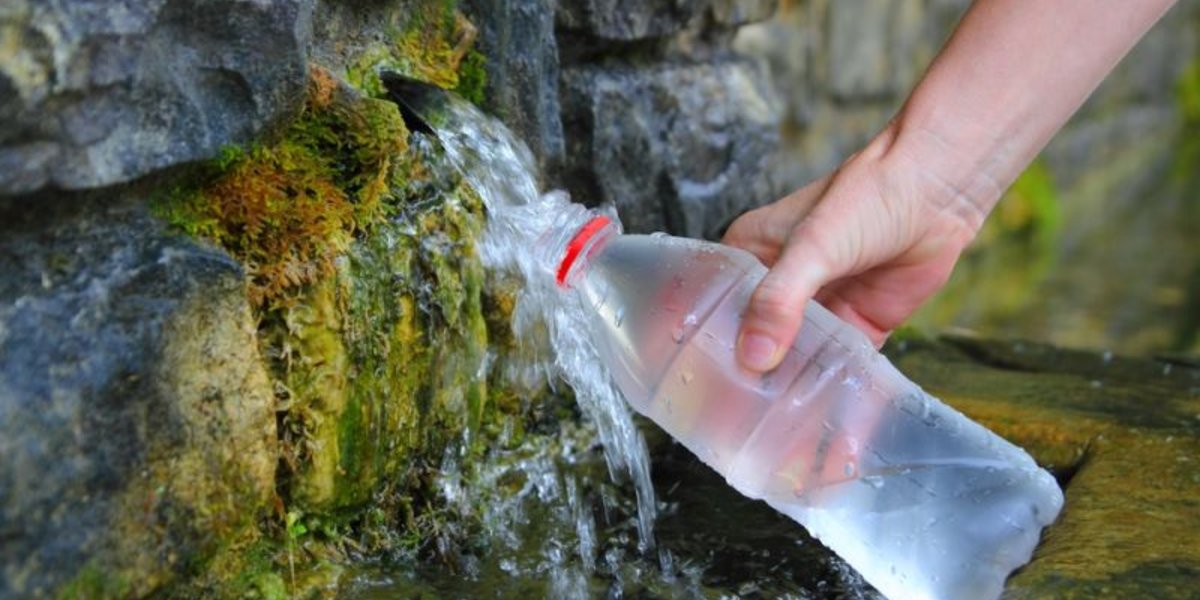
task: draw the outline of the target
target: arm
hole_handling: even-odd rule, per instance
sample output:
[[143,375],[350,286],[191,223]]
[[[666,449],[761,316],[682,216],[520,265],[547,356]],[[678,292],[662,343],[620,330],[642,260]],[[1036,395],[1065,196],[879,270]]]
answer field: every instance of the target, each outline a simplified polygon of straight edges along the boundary
[[762,372],[776,366],[799,330],[807,300],[813,297],[844,319],[863,330],[877,345],[946,281],[955,262],[1005,190],[1127,52],[1172,4],[1174,0],[977,0],[893,121],[864,148],[830,175],[736,220],[723,241],[752,251],[771,268],[751,299],[738,341],[739,358],[746,368]]

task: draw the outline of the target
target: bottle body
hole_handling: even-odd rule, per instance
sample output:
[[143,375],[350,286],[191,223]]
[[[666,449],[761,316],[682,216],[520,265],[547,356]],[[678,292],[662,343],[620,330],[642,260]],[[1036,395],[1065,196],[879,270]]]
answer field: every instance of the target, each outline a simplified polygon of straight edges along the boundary
[[897,371],[860,332],[813,302],[807,307],[802,331],[778,368],[764,375],[743,370],[736,361],[735,342],[741,315],[766,269],[749,253],[715,244],[666,236],[615,235],[598,238],[569,280],[594,317],[592,338],[629,403],[672,435],[745,495],[765,501],[802,524],[859,571],[871,583],[891,598],[996,598],[1008,573],[1028,560],[1044,526],[1056,517],[1063,499],[1056,482],[1023,451],[931,397]]

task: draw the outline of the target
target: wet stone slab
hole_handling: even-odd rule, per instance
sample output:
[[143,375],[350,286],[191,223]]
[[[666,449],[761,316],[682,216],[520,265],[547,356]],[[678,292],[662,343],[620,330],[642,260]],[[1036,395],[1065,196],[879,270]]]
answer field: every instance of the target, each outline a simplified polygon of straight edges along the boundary
[[947,337],[935,342],[910,340],[893,344],[889,353],[901,370],[935,395],[1024,448],[1058,477],[1066,492],[1066,505],[1057,523],[1048,529],[1033,561],[1010,580],[1005,598],[1196,598],[1200,570],[1200,442],[1200,363],[1182,356],[1157,360],[1120,358],[1108,353],[1070,351],[1026,343],[983,341],[965,337]]
[[[1065,485],[1066,505],[1058,521],[1048,528],[1032,562],[1009,579],[1003,599],[1094,598],[1195,598],[1200,574],[1200,548],[1195,544],[1200,528],[1200,362],[1183,356],[1165,360],[1127,359],[1100,352],[1077,352],[1030,344],[945,337],[894,341],[885,352],[905,373],[932,393],[1026,449]],[[344,600],[380,600],[423,593],[439,597],[810,598],[822,600],[877,600],[882,598],[850,568],[794,522],[762,503],[742,497],[716,474],[650,422],[641,421],[650,448],[658,512],[653,550],[638,549],[631,488],[610,480],[593,432],[557,433],[545,438],[552,446],[539,448],[533,436],[490,476],[500,481],[524,482],[515,494],[498,485],[483,485],[490,503],[479,520],[503,535],[478,539],[474,549],[431,560],[384,562],[359,568],[345,579],[338,597]],[[553,495],[552,489],[575,491]]]

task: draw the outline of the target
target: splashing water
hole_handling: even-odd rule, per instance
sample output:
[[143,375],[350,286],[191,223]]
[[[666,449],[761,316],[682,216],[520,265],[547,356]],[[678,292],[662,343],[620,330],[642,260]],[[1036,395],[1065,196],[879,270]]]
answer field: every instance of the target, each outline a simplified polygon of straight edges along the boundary
[[611,478],[629,477],[637,498],[639,548],[644,551],[653,546],[652,528],[655,517],[655,498],[650,476],[648,451],[627,407],[587,336],[587,317],[572,299],[557,288],[550,270],[554,257],[530,249],[562,247],[546,240],[575,234],[564,225],[577,221],[584,208],[571,202],[564,191],[539,194],[534,177],[536,170],[530,151],[501,124],[466,102],[449,96],[446,102],[444,120],[435,128],[449,158],[481,196],[488,214],[487,231],[479,247],[482,260],[488,268],[518,275],[523,285],[516,306],[513,326],[519,340],[536,340],[539,326],[546,326],[554,358],[541,357],[534,368],[552,383],[559,377],[573,388],[580,407],[597,428]]

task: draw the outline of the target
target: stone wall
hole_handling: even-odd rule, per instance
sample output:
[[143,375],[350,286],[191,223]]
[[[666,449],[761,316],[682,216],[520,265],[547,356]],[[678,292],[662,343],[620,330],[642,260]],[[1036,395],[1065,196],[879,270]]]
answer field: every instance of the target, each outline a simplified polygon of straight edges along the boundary
[[410,135],[395,104],[379,98],[379,69],[396,70],[470,95],[479,91],[479,55],[472,50],[476,30],[450,3],[414,1],[353,3],[300,0],[71,1],[6,3],[0,10],[0,480],[0,598],[283,597],[330,583],[329,566],[355,552],[408,551],[425,543],[426,521],[436,466],[449,446],[468,458],[494,442],[498,431],[520,431],[543,397],[518,397],[487,370],[511,343],[503,290],[484,291],[486,275],[473,247],[484,222],[481,203],[431,143]]
[[481,27],[481,49],[488,58],[487,106],[513,127],[528,141],[542,164],[547,185],[567,188],[577,200],[590,204],[609,203],[616,205],[630,231],[667,230],[693,236],[714,236],[730,217],[777,192],[766,167],[778,146],[780,110],[763,68],[733,50],[731,43],[740,26],[770,17],[774,1],[699,0],[672,2],[626,2],[600,0],[524,3],[495,0],[470,0],[465,9]]

